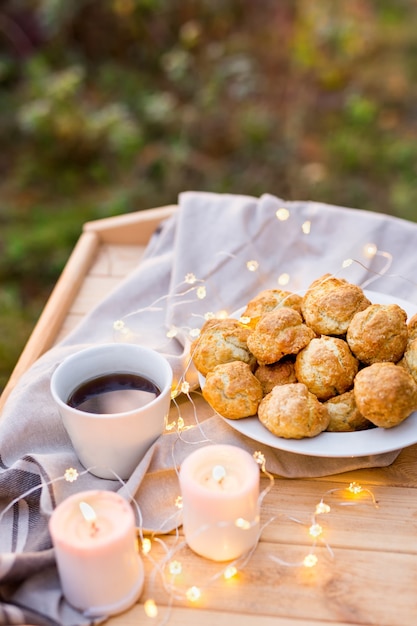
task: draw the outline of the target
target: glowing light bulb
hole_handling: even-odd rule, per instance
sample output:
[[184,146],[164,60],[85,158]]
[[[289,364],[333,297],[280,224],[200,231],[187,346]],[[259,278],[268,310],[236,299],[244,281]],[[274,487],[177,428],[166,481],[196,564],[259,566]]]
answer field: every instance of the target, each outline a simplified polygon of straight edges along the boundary
[[201,591],[197,586],[193,586],[186,590],[186,597],[189,601],[194,602],[198,601],[200,599],[201,595]]
[[147,599],[144,604],[144,610],[148,618],[156,618],[158,614],[158,609],[156,604],[154,600],[152,599]]
[[349,267],[353,262],[353,260],[349,258],[350,259],[345,259],[342,264],[342,267],[345,268]]
[[315,523],[310,526],[309,531],[310,536],[314,537],[315,538],[319,537],[322,534],[323,530],[319,523]]
[[252,272],[255,272],[259,267],[259,263],[255,260],[251,260],[246,263],[246,265],[248,270]]
[[289,210],[283,206],[276,211],[276,215],[277,219],[281,221],[285,221],[289,218],[290,214]]
[[349,491],[354,494],[358,494],[362,492],[362,486],[359,484],[355,482],[351,482],[348,488]]
[[290,279],[290,278],[289,274],[285,273],[284,273],[279,276],[277,281],[279,285],[284,286],[288,284]]
[[311,226],[311,222],[309,219],[302,224],[302,230],[304,234],[310,234]]
[[201,300],[205,298],[206,296],[206,288],[203,286],[202,286],[197,289],[197,298]]
[[148,554],[151,550],[152,544],[151,545],[151,540],[148,538],[144,538],[142,542],[142,551],[144,554]]
[[179,509],[182,509],[183,507],[183,501],[182,496],[177,496],[177,498],[175,500],[175,507]]
[[193,285],[196,281],[197,280],[195,275],[192,273],[187,273],[184,279],[185,283]]
[[225,570],[223,574],[223,577],[227,580],[228,580],[234,577],[237,573],[237,568],[234,566],[228,566]]
[[79,475],[77,470],[76,469],[71,467],[66,470],[64,474],[64,479],[68,482],[73,482],[77,480]]
[[178,329],[175,327],[171,327],[166,334],[167,338],[172,338],[176,337],[178,333]]
[[367,243],[364,247],[363,252],[365,257],[367,258],[371,258],[375,256],[377,252],[377,247],[375,243]]
[[318,514],[322,514],[330,512],[330,506],[325,503],[322,501],[316,505],[315,513]]
[[181,562],[174,560],[176,561],[172,561],[169,565],[169,570],[172,575],[179,575],[182,571],[182,566]]
[[235,520],[235,524],[238,528],[246,530],[251,528],[251,524],[249,521],[242,518],[238,518]]
[[311,553],[307,555],[306,556],[303,561],[304,566],[310,568],[314,567],[317,564],[318,560],[317,556]]
[[189,393],[190,388],[190,384],[186,381],[184,381],[181,385],[181,392],[185,394],[185,395]]

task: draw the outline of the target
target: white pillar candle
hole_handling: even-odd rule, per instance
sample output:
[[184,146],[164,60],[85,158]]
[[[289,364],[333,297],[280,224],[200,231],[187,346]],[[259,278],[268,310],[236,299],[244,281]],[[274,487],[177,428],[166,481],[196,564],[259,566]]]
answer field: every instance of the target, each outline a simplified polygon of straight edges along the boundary
[[259,535],[259,466],[249,453],[235,446],[227,445],[209,445],[192,452],[182,463],[179,476],[183,505],[183,526],[186,542],[193,551],[202,556],[217,561],[225,561],[239,557],[255,545]]
[[135,603],[142,591],[144,579],[144,570],[142,561],[138,553],[134,515],[130,504],[119,495],[113,492],[93,490],[74,494],[58,505],[50,518],[49,529],[55,550],[57,566],[64,595],[70,604],[90,616],[112,615],[125,610]]

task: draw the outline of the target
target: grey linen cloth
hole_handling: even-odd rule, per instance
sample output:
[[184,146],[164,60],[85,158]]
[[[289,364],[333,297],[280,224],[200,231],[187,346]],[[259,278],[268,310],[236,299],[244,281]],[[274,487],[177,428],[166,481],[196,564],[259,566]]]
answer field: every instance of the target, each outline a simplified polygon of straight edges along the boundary
[[[262,289],[278,286],[278,278],[288,276],[284,289],[301,292],[315,279],[328,272],[374,290],[417,303],[417,284],[412,280],[415,275],[415,252],[417,245],[417,225],[388,216],[310,202],[287,202],[267,194],[258,199],[247,196],[186,191],[179,198],[179,211],[160,226],[139,266],[62,342],[42,356],[21,379],[6,403],[0,424],[0,624],[32,624],[74,626],[97,623],[107,618],[91,620],[72,608],[62,596],[47,525],[53,508],[75,490],[98,489],[116,490],[137,503],[138,523],[145,531],[164,533],[181,524],[180,514],[174,503],[179,493],[177,469],[192,449],[210,442],[235,444],[253,452],[260,449],[265,455],[269,472],[292,478],[330,475],[358,468],[391,465],[398,452],[368,457],[335,459],[311,457],[270,449],[239,434],[209,408],[198,391],[197,375],[188,357],[193,330],[200,327],[209,313],[237,310]],[[184,392],[188,383],[191,393],[180,393],[172,404],[168,431],[156,441],[126,483],[94,477],[80,465],[49,393],[51,372],[64,357],[90,344],[128,340],[152,347],[166,355],[173,367],[178,388]],[[63,479],[67,468],[75,468],[80,475],[74,483]],[[368,258],[365,252],[369,243],[377,246],[377,253]]]

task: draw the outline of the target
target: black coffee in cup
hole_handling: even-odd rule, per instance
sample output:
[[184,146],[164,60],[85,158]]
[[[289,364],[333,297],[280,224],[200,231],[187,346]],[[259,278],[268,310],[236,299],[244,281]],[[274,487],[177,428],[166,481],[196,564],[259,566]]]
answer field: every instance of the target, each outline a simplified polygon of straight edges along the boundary
[[69,406],[85,412],[97,414],[112,414],[132,411],[147,404],[153,400],[160,394],[160,390],[154,382],[140,375],[120,372],[102,375],[84,382],[72,392],[67,401]]

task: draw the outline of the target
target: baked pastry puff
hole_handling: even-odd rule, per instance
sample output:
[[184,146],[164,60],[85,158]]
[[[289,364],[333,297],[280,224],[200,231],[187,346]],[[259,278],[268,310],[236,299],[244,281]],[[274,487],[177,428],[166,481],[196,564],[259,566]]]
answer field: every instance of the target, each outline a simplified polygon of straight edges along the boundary
[[296,354],[310,342],[315,335],[314,331],[306,326],[300,314],[294,309],[287,307],[282,307],[265,314],[261,318],[256,327],[249,335],[247,341],[248,348],[256,358],[259,364],[271,364],[277,362],[283,357],[290,354]]
[[238,419],[251,416],[256,414],[260,402],[263,397],[263,393],[261,384],[252,372],[249,365],[241,361],[236,361],[218,365],[208,373],[202,391],[203,396],[213,409],[217,411],[221,416],[231,419]]
[[354,393],[357,406],[362,415],[378,427],[390,428],[399,424],[407,418],[411,413],[417,409],[417,384],[411,375],[402,367],[391,362],[380,362],[369,365],[358,372],[354,384]]
[[303,383],[290,383],[285,385],[274,387],[270,393],[264,397],[259,406],[258,413],[259,420],[272,433],[277,436],[289,439],[299,439],[316,436],[326,429],[329,423],[329,414],[324,404],[320,403],[316,396],[310,392]]

